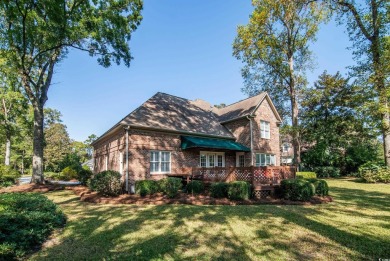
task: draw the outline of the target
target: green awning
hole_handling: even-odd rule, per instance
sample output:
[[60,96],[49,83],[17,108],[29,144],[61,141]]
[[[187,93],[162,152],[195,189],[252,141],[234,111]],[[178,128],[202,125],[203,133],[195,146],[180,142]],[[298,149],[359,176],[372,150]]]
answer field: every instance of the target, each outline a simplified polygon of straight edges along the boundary
[[181,149],[185,150],[193,148],[218,149],[224,150],[239,151],[249,152],[251,150],[250,149],[238,143],[231,140],[230,140],[211,138],[194,137],[190,136],[181,136]]

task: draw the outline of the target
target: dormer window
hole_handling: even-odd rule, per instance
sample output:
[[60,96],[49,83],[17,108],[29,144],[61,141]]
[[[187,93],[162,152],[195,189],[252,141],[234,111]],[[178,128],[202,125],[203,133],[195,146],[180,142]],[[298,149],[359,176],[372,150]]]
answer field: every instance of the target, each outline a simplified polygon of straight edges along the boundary
[[266,121],[260,121],[261,138],[268,139],[270,139],[270,123]]

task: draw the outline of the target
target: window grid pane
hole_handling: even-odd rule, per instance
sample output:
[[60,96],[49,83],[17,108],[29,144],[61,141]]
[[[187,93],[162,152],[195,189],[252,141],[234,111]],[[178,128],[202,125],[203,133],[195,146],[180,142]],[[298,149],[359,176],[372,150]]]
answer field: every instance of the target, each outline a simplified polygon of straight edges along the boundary
[[217,155],[217,165],[218,167],[222,167],[223,165],[223,159],[222,155]]
[[201,156],[200,154],[200,166],[202,167],[206,167],[206,155],[202,154]]
[[170,163],[171,154],[170,152],[152,151],[151,150],[150,159],[150,172],[152,173],[165,172],[170,172],[170,167],[171,161]]

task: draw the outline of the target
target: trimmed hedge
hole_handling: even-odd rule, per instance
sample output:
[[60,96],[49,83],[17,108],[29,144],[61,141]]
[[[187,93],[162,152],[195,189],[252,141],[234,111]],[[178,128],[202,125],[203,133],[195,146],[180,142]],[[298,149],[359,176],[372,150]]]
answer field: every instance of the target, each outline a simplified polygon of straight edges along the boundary
[[70,166],[69,166],[65,168],[59,173],[59,179],[64,181],[68,181],[72,179],[76,179],[78,178],[78,174],[77,171]]
[[315,192],[315,186],[309,181],[305,179],[287,179],[281,181],[281,192],[284,199],[296,201],[308,201],[314,196]]
[[167,195],[170,198],[174,198],[178,193],[178,192],[182,187],[182,180],[179,178],[168,177],[160,180],[158,181],[160,191]]
[[228,188],[229,184],[224,182],[219,182],[215,183],[212,183],[210,187],[211,196],[215,198],[223,198],[228,197]]
[[8,193],[6,194],[0,194],[0,260],[9,260],[22,259],[26,255],[40,247],[52,232],[56,228],[62,227],[66,221],[66,217],[58,207],[44,196],[36,193]]
[[109,171],[105,171],[98,173],[91,178],[88,182],[88,186],[91,190],[96,191],[100,194],[106,196],[115,196],[119,195],[122,191],[121,176],[119,172],[108,170]]
[[234,181],[236,182],[229,183],[227,193],[229,199],[238,200],[245,200],[249,199],[251,192],[250,194],[251,189],[250,188],[250,184],[244,181]]
[[187,184],[186,189],[187,193],[193,193],[198,194],[204,192],[204,186],[203,182],[197,180],[193,180]]
[[340,169],[335,167],[329,166],[320,166],[322,167],[317,167],[313,168],[314,172],[316,173],[318,178],[335,178],[340,176]]
[[21,176],[21,174],[16,170],[9,166],[3,165],[0,164],[0,187],[3,187],[10,186],[17,183],[18,180]]
[[153,180],[139,180],[141,181],[136,181],[135,186],[135,192],[141,196],[151,195],[156,193],[159,192],[159,185],[157,181]]
[[314,185],[315,189],[315,194],[319,196],[327,196],[329,193],[329,188],[327,182],[324,180],[312,178],[313,179],[306,179]]
[[312,178],[317,178],[317,174],[314,172],[297,172],[296,175],[297,178],[307,178],[305,179]]

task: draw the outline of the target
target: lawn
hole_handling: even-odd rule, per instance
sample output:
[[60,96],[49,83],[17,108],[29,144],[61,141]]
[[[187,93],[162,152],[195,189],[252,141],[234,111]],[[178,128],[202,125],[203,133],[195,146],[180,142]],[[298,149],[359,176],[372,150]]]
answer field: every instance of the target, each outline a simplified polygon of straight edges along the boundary
[[221,259],[247,260],[326,259],[333,260],[390,258],[390,185],[357,183],[351,180],[329,180],[330,190],[335,202],[327,204],[308,206],[274,206],[270,205],[250,206],[202,206],[180,205],[150,206],[124,205],[99,205],[80,202],[72,191],[58,191],[45,194],[60,206],[68,217],[68,222],[65,230],[57,232],[53,240],[42,250],[31,257],[32,260],[161,260],[194,259],[198,260]]

